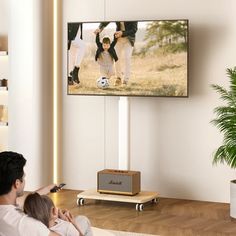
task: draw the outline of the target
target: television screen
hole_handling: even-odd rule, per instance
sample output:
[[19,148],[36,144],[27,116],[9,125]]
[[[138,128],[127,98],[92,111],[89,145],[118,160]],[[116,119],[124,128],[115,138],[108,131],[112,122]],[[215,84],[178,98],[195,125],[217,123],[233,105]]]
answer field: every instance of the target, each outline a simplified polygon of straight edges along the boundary
[[68,23],[67,73],[68,95],[82,95],[137,96],[184,97],[188,97],[188,20],[152,20],[148,21],[84,22],[74,22]]

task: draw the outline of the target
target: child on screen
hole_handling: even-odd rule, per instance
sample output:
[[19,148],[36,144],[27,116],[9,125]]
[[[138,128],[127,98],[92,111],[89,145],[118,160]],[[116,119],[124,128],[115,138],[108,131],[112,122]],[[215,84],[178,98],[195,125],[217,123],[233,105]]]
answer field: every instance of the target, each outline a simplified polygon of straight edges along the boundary
[[102,77],[106,77],[108,79],[115,74],[114,67],[114,61],[117,61],[118,59],[116,52],[114,48],[116,44],[117,40],[115,37],[115,35],[113,41],[111,42],[110,38],[106,36],[102,39],[102,42],[100,42],[100,38],[99,33],[96,33],[96,38],[97,50],[95,55],[95,59],[98,63],[100,67],[100,74]]

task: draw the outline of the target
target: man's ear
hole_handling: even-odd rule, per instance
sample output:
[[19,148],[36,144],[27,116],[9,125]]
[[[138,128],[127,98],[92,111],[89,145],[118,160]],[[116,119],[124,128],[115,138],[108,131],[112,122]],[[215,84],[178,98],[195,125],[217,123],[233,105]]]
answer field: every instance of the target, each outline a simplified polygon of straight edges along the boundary
[[15,183],[13,185],[14,188],[16,189],[20,188],[18,187],[21,186],[22,181],[21,181],[18,179],[16,179]]

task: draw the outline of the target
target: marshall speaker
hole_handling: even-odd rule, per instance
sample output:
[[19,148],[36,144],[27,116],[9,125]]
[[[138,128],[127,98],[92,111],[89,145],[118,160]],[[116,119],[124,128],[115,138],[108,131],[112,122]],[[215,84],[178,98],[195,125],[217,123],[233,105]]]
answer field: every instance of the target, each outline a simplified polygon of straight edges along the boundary
[[127,195],[134,195],[140,192],[140,179],[141,179],[139,171],[131,171],[119,170],[109,169],[105,169],[103,170],[98,172],[97,175],[97,191],[101,193],[109,193]]

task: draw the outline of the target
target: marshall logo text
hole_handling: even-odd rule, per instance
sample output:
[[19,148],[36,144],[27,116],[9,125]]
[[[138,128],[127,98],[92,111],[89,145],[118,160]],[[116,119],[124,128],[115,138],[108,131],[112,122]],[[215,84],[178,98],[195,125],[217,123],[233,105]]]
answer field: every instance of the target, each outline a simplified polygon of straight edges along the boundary
[[115,181],[111,180],[109,183],[110,184],[117,185],[121,185],[123,183],[120,181]]

